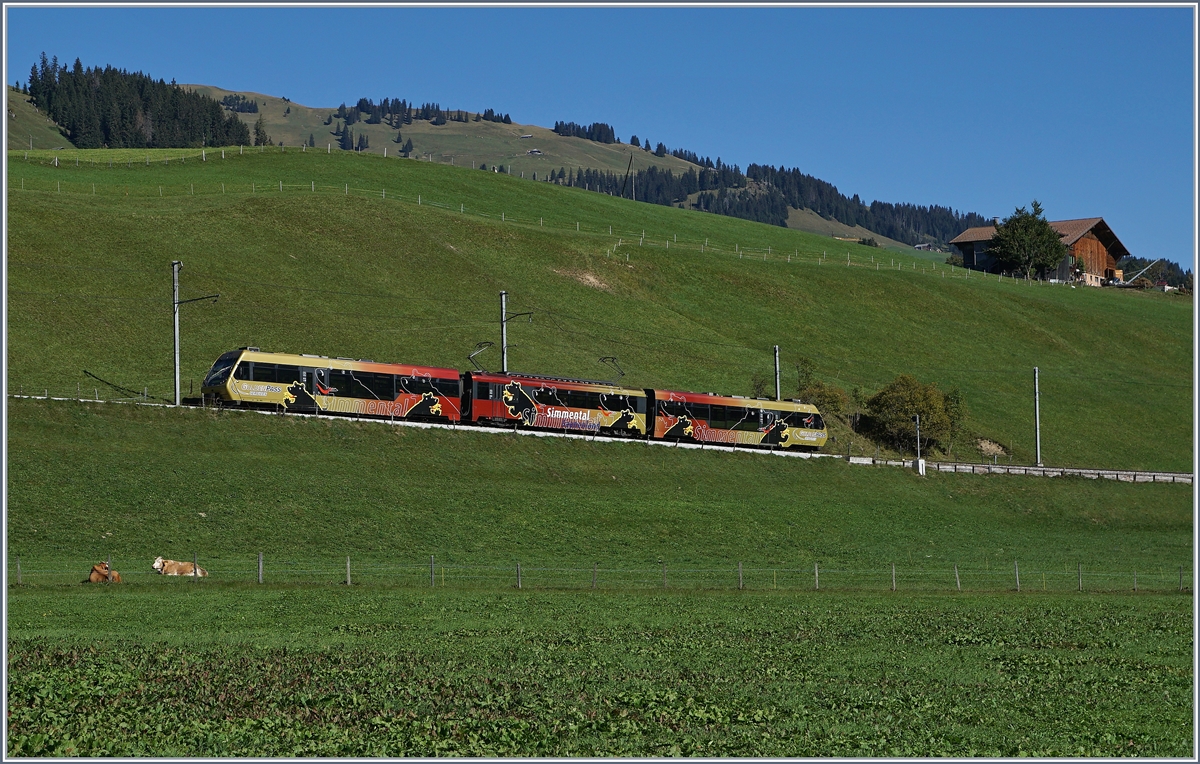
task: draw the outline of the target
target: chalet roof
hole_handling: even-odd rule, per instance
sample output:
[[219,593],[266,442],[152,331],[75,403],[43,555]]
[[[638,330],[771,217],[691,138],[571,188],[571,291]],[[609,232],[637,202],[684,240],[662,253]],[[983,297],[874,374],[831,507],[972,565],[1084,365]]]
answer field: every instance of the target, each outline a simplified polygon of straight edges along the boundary
[[[1050,225],[1060,234],[1064,244],[1070,246],[1091,231],[1102,242],[1116,261],[1130,254],[1101,217],[1056,221],[1049,221]],[[949,241],[950,244],[974,243],[990,241],[995,235],[995,225],[969,228]]]

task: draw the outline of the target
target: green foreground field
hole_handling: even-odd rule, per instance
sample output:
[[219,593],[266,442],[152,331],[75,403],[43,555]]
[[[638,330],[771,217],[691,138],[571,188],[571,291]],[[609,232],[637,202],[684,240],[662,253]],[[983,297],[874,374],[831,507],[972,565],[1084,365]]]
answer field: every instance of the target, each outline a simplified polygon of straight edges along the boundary
[[1191,596],[1041,595],[896,596],[827,594],[683,593],[647,594],[417,591],[385,587],[235,586],[172,580],[165,585],[9,591],[8,755],[224,756],[578,755],[597,756],[1191,756],[1193,752]]

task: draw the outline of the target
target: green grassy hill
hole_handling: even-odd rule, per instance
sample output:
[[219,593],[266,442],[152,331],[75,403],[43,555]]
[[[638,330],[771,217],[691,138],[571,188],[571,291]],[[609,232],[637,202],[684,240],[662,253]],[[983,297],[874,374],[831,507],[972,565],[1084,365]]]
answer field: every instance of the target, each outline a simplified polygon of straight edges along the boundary
[[53,121],[38,112],[29,101],[27,97],[16,91],[11,86],[6,89],[7,97],[8,150],[51,149],[58,147],[74,148],[73,144],[64,136]]
[[[171,395],[169,261],[183,260],[183,297],[220,293],[221,301],[182,307],[184,380],[198,380],[218,353],[247,343],[269,349],[461,366],[478,341],[497,341],[497,292],[506,289],[513,312],[535,311],[532,322],[510,324],[511,368],[595,378],[607,373],[597,358],[615,354],[632,384],[749,394],[752,374],[771,375],[771,345],[781,345],[784,390],[794,389],[794,360],[810,356],[826,382],[874,391],[901,372],[964,391],[971,413],[970,432],[1004,445],[1018,462],[1033,459],[1032,367],[1041,367],[1043,456],[1048,464],[1188,470],[1191,463],[1191,300],[1173,295],[1082,289],[999,280],[848,243],[820,262],[827,238],[720,216],[642,204],[549,184],[426,162],[292,149],[206,152],[206,162],[190,152],[58,152],[59,168],[47,153],[9,154],[9,387],[67,392],[96,386],[83,370],[155,396]],[[834,449],[875,447],[843,429]],[[964,438],[955,453],[969,458],[975,443]],[[495,350],[479,358],[495,369]]]
[[[650,165],[672,170],[677,174],[695,166],[672,156],[655,157],[652,152],[634,150],[627,144],[604,144],[578,138],[563,137],[544,127],[483,121],[462,123],[452,122],[437,127],[427,121],[415,121],[399,130],[405,140],[413,139],[414,158],[461,167],[503,166],[516,176],[545,178],[551,172],[564,167],[571,170],[579,167],[625,173],[631,152],[635,155],[634,167],[644,170]],[[239,93],[259,104],[259,113],[242,113],[238,116],[252,129],[260,115],[272,140],[292,147],[299,146],[313,136],[317,147],[325,149],[331,144],[336,149],[338,138],[332,134],[339,120],[327,126],[324,122],[337,111],[337,107],[307,107],[278,97],[255,93]],[[368,153],[382,155],[386,146],[389,157],[399,154],[401,145],[394,142],[397,131],[385,124],[371,125],[360,121],[351,126],[355,136],[366,133],[369,143]],[[236,92],[205,85],[185,85],[190,89],[218,100]],[[541,151],[541,155],[529,155],[532,149]]]

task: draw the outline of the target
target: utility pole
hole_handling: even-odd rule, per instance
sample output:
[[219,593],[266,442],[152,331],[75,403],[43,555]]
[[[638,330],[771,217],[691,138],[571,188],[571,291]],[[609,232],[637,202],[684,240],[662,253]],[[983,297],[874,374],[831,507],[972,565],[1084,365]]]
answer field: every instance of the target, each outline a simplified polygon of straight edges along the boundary
[[774,349],[775,379],[775,401],[781,401],[780,369],[779,358],[779,346],[775,344]]
[[179,273],[182,268],[182,262],[175,259],[172,264],[173,295],[174,373],[174,406],[181,406],[180,368],[179,305],[202,300],[210,299],[215,302],[219,297],[219,293],[185,300],[179,300]]
[[179,273],[182,267],[182,261],[175,260],[171,262],[172,269],[173,291],[173,328],[174,370],[174,405],[178,407],[181,403],[180,374],[179,307]]
[[502,365],[502,373],[507,373],[507,317],[506,304],[507,292],[502,290],[500,293],[501,307],[501,343]]
[[1040,402],[1039,379],[1039,370],[1036,366],[1034,370],[1035,394],[1035,425],[1036,447],[1036,464],[1039,468],[1043,466],[1041,451],[1040,436]]
[[920,418],[918,413],[912,418],[916,428],[916,436],[917,442],[916,449],[918,462],[920,459]]
[[529,316],[529,321],[532,322],[533,311],[524,312],[512,315],[508,315],[507,310],[507,291],[500,291],[501,305],[501,343],[502,365],[502,373],[507,373],[507,324],[508,320],[525,316]]

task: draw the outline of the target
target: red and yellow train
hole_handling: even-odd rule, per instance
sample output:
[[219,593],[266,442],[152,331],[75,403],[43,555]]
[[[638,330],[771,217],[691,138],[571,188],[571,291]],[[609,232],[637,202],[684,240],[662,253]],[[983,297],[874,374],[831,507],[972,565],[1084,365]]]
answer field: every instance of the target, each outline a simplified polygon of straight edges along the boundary
[[370,360],[265,352],[251,346],[220,355],[205,377],[201,392],[205,399],[226,406],[279,410],[287,412],[485,425],[757,448],[814,450],[826,443],[827,431],[818,408],[804,403],[666,390],[630,388],[606,382],[509,373],[463,372],[453,369],[377,362]]

